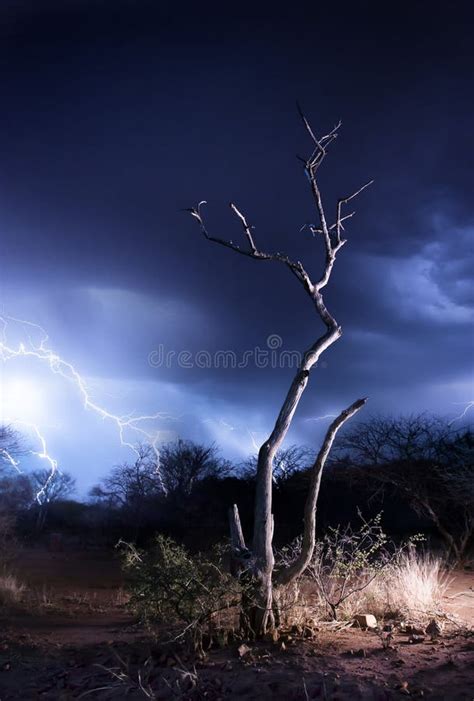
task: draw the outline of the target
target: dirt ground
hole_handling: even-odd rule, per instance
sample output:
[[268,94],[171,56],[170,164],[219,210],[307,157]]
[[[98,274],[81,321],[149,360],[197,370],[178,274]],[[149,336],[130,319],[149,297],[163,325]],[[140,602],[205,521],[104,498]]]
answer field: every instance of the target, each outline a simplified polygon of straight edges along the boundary
[[44,699],[58,701],[81,698],[106,700],[155,698],[160,699],[321,699],[345,701],[394,699],[403,696],[444,700],[474,701],[474,635],[468,629],[474,622],[474,600],[468,592],[474,585],[474,572],[457,573],[450,590],[448,604],[452,613],[464,618],[465,625],[449,626],[438,641],[411,642],[408,635],[395,632],[390,648],[385,649],[378,634],[353,628],[337,631],[321,627],[304,635],[290,632],[276,643],[251,644],[238,655],[239,641],[225,649],[211,649],[204,661],[192,660],[176,647],[172,648],[147,634],[126,610],[120,567],[110,554],[97,552],[53,553],[33,550],[24,552],[16,565],[19,578],[28,584],[34,598],[27,614],[23,609],[0,617],[0,701]]

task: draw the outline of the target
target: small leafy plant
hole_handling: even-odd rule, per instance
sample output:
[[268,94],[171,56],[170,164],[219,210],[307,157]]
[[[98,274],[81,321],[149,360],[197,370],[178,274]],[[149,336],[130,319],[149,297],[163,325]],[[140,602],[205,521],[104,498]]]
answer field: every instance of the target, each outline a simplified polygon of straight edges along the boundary
[[382,527],[382,513],[366,521],[360,512],[361,525],[355,529],[351,526],[331,528],[317,545],[313,557],[306,574],[316,584],[319,595],[329,611],[332,619],[336,620],[342,608],[347,617],[353,614],[358,602],[364,599],[370,599],[369,593],[374,595],[376,583],[391,576],[393,569],[404,553],[420,540],[420,536],[415,536],[398,547],[390,542]]
[[210,556],[190,554],[185,547],[162,535],[158,535],[152,547],[147,550],[139,550],[131,544],[121,541],[123,565],[129,577],[129,587],[131,594],[129,605],[136,611],[145,622],[155,621],[177,626],[181,629],[175,639],[185,639],[197,651],[202,652],[202,636],[205,629],[211,631],[218,614],[239,603],[241,592],[238,582],[226,572],[223,564],[225,553],[222,547],[216,547]]

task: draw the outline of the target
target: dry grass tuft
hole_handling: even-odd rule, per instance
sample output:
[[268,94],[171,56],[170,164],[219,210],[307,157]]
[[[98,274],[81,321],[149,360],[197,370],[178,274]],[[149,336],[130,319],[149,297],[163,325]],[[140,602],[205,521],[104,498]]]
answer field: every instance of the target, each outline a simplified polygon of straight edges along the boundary
[[25,586],[19,582],[17,578],[12,574],[4,573],[0,575],[0,607],[8,607],[18,603],[21,601],[23,594],[25,590]]
[[[352,581],[353,591],[338,609],[338,620],[349,621],[358,613],[372,613],[378,620],[391,619],[408,620],[424,622],[433,618],[444,617],[446,613],[446,596],[451,579],[444,560],[436,555],[411,549],[401,553],[393,563],[365,586],[366,576],[363,572],[359,573],[360,587],[356,581]],[[323,595],[313,590],[311,598],[313,615],[321,621],[328,617],[327,604]],[[338,582],[329,582],[324,584],[327,593],[334,586],[339,586]]]
[[399,561],[390,574],[387,584],[387,597],[392,610],[400,613],[403,618],[413,618],[426,619],[438,616],[445,612],[445,599],[451,580],[443,558],[424,552],[417,552],[413,549],[402,554]]

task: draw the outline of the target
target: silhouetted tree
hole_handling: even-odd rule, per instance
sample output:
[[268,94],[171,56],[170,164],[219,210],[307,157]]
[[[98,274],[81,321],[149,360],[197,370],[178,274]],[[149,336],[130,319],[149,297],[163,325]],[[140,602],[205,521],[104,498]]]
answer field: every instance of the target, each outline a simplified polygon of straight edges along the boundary
[[96,499],[107,502],[110,506],[123,507],[135,507],[138,511],[146,499],[163,491],[160,477],[157,468],[156,453],[150,445],[141,445],[136,448],[137,456],[133,463],[123,463],[114,467],[111,471],[101,482],[90,490],[90,496]]
[[49,469],[39,469],[29,473],[29,478],[31,482],[32,488],[36,494],[41,493],[40,498],[42,502],[49,503],[64,499],[74,493],[75,489],[75,479],[70,473],[57,470],[52,475]]
[[357,468],[352,476],[370,486],[372,494],[383,498],[388,488],[407,499],[413,510],[431,521],[444,541],[451,555],[459,561],[464,558],[474,538],[474,438],[470,431],[454,431],[448,422],[438,418],[422,414],[399,418],[385,417],[376,417],[369,421],[358,424],[339,439],[338,452],[346,452]]
[[72,475],[66,472],[57,470],[53,473],[47,469],[37,469],[28,475],[35,498],[36,520],[36,526],[37,530],[42,530],[45,524],[50,506],[51,504],[67,498],[75,491],[75,480]]
[[146,525],[149,528],[173,531],[175,535],[180,535],[181,525],[187,524],[187,515],[196,508],[191,501],[198,484],[204,481],[220,479],[229,474],[231,468],[230,463],[220,458],[215,446],[205,446],[188,441],[178,440],[166,444],[160,447],[158,461],[156,451],[149,445],[137,446],[137,459],[132,463],[127,463],[114,467],[101,483],[91,488],[90,495],[93,499],[121,512],[126,517],[128,530],[133,523],[131,535],[136,539]]
[[166,494],[175,498],[183,498],[191,494],[197,482],[210,478],[219,479],[229,475],[231,471],[231,464],[219,457],[216,445],[206,446],[189,441],[179,440],[166,444],[160,448],[160,470],[161,478]]
[[[313,464],[316,456],[314,450],[305,446],[291,445],[286,448],[281,448],[276,452],[273,462],[273,481],[279,487],[296,473],[307,468]],[[258,455],[252,455],[241,464],[240,469],[240,474],[245,479],[255,479],[258,461]]]

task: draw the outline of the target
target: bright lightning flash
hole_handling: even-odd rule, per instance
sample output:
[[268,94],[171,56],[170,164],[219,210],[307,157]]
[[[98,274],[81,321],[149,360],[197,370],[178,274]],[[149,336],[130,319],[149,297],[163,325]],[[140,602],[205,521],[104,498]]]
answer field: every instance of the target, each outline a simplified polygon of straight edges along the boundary
[[[4,363],[16,358],[34,358],[48,365],[52,373],[59,375],[73,384],[81,397],[84,408],[98,415],[102,420],[111,422],[116,427],[121,445],[130,449],[139,457],[139,453],[135,444],[126,439],[126,435],[133,434],[137,442],[141,440],[149,444],[155,452],[157,467],[157,473],[161,480],[159,469],[159,456],[158,443],[162,432],[158,430],[151,430],[145,427],[151,422],[159,420],[168,420],[176,418],[162,412],[149,415],[135,416],[134,412],[124,415],[115,415],[91,399],[85,380],[74,366],[52,350],[48,345],[49,339],[48,335],[43,328],[34,323],[5,316],[0,316],[1,335],[0,340],[0,358]],[[41,459],[48,461],[50,468],[48,482],[53,479],[57,469],[57,461],[49,455],[45,439],[37,425],[15,420],[11,423],[28,425],[38,439],[41,450],[30,452]],[[27,340],[14,345],[9,344],[7,338],[7,332],[9,324],[18,324],[24,332]],[[5,457],[15,469],[19,470],[19,462],[3,450]],[[40,500],[47,485],[44,485],[36,497]],[[37,336],[37,341],[32,337]]]

